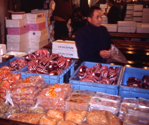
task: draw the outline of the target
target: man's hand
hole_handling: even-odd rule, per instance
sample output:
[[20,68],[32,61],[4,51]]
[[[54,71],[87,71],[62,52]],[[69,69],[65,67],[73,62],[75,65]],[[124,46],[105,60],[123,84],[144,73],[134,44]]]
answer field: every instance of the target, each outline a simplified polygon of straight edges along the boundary
[[99,53],[102,58],[107,59],[110,57],[110,50],[101,50]]

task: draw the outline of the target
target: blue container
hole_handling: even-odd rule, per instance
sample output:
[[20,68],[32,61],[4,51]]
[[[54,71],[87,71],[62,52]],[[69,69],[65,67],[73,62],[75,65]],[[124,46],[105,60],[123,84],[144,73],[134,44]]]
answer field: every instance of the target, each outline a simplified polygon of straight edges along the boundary
[[44,74],[30,73],[25,72],[28,71],[28,67],[26,67],[20,72],[19,70],[19,73],[21,73],[22,78],[27,78],[25,77],[33,76],[42,75],[43,76],[45,81],[47,81],[48,84],[63,83],[64,82],[64,78],[66,75],[66,79],[70,79],[68,78],[70,75],[71,77],[74,72],[74,68],[75,62],[73,62],[68,68],[63,71],[64,72],[59,75],[48,75]]
[[[24,58],[23,59],[26,57],[15,57],[5,62],[0,63],[0,67],[5,66],[3,65],[7,65],[8,66],[10,62],[16,59]],[[17,71],[23,71],[27,66],[24,67],[16,71],[13,71],[17,73]]]
[[129,77],[134,77],[138,79],[138,78],[142,79],[144,75],[149,75],[149,70],[145,69],[137,68],[128,67],[124,67],[123,76],[122,80],[120,84],[119,93],[120,96],[125,97],[137,97],[148,98],[149,100],[149,90],[147,89],[143,89],[137,88],[127,87],[127,82]]
[[117,83],[117,85],[111,85],[99,83],[94,83],[90,82],[80,81],[78,76],[79,68],[84,65],[88,67],[89,68],[93,68],[93,66],[94,66],[99,63],[87,62],[83,62],[80,66],[74,73],[69,80],[69,83],[70,81],[72,87],[74,87],[74,89],[84,90],[88,90],[94,92],[98,91],[110,94],[117,95],[118,95],[119,83],[121,79],[121,75],[123,67],[118,65],[113,65],[101,63],[103,67],[104,66],[107,66],[108,68],[111,67],[119,67],[121,69],[120,72],[119,77]]

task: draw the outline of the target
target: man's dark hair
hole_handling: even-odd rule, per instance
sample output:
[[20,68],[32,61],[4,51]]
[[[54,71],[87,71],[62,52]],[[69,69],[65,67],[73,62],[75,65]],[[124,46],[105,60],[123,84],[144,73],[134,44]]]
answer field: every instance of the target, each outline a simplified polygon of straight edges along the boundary
[[111,3],[114,4],[114,0],[107,0]]
[[88,17],[92,17],[94,12],[94,10],[101,10],[100,7],[96,6],[91,6],[88,11]]

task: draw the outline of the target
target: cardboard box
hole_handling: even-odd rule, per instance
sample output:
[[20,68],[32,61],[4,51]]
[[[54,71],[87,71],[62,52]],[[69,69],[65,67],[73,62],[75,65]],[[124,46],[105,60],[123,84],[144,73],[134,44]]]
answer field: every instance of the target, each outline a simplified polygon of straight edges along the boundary
[[132,10],[126,10],[126,14],[133,14],[134,11]]
[[142,17],[133,17],[133,21],[140,22],[142,22]]
[[29,31],[37,31],[45,29],[45,22],[41,23],[35,24],[28,24],[29,26]]
[[109,32],[117,32],[117,24],[101,24],[106,27]]
[[124,21],[133,21],[133,17],[127,18],[129,17],[125,17]]
[[78,55],[77,51],[67,51],[60,49],[52,49],[52,53],[61,55],[65,57],[73,58],[78,59],[79,58]]
[[125,18],[133,18],[133,14],[127,14],[126,13]]
[[29,37],[36,36],[41,36],[45,34],[47,34],[47,29],[45,27],[45,29],[38,31],[29,31],[28,35],[29,33]]
[[48,34],[44,34],[46,35],[38,36],[29,36],[29,42],[38,42],[43,41],[48,39]]
[[38,42],[29,42],[28,48],[29,47],[30,48],[39,49],[43,47],[48,44],[48,39],[46,39],[46,40]]
[[143,11],[143,4],[135,4],[134,7],[134,11]]
[[7,19],[6,20],[6,28],[13,27],[21,27],[26,25],[26,19],[15,20]]
[[10,35],[19,35],[29,32],[29,27],[30,26],[26,25],[21,27],[11,28],[12,27],[7,28],[7,34]]
[[12,14],[11,17],[13,19],[25,19],[25,14]]
[[149,12],[149,8],[143,8],[142,23],[149,23],[149,15],[148,17]]
[[143,24],[145,23],[138,23],[137,26],[137,33],[149,33],[149,23],[147,24],[148,23]]
[[126,10],[134,10],[134,4],[127,4]]
[[119,27],[118,25],[118,32],[127,33],[135,33],[136,31],[136,27],[130,27],[132,26],[126,27]]
[[142,18],[143,12],[135,12],[134,11],[133,16],[141,16]]
[[102,21],[107,21],[108,20],[107,16],[103,15],[102,17]]
[[51,17],[53,10],[51,9],[45,10],[33,9],[35,10],[31,10],[31,13],[35,14],[40,13],[45,13],[45,17]]
[[0,44],[0,55],[2,55],[6,53],[6,44]]
[[28,41],[28,33],[24,33],[26,34],[18,35],[7,35],[7,42],[17,42]]
[[58,41],[54,41],[52,44],[52,49],[57,49],[55,50],[59,49],[58,50],[73,51],[77,51],[77,47],[76,46],[75,41],[68,41],[60,40],[56,40]]
[[137,25],[138,24],[134,21],[118,21],[118,26],[121,27],[136,27]]
[[108,7],[107,4],[100,4],[100,8],[104,9],[103,8],[105,9],[106,8]]

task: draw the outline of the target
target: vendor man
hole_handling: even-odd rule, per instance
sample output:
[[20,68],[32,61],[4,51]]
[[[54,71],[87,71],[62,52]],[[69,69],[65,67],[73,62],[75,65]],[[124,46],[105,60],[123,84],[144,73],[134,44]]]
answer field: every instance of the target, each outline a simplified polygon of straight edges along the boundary
[[107,30],[104,26],[101,26],[102,18],[102,13],[99,7],[95,6],[93,6],[89,9],[88,18],[87,16],[88,23],[86,26],[79,30],[77,34],[75,39],[77,48],[78,50],[78,54],[80,61],[80,63],[84,61],[96,62],[100,62],[102,63],[106,62],[106,59],[110,57],[110,50],[109,50],[111,46],[112,42],[109,34]]

